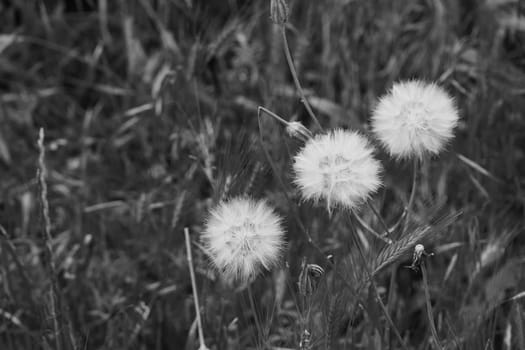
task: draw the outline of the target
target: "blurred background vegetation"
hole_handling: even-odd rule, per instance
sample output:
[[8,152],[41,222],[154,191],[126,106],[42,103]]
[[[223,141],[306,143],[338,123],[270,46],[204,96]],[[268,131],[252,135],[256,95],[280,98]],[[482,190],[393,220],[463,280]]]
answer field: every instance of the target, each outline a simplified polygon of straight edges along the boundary
[[[275,121],[262,118],[260,140],[256,106],[263,105],[289,120],[311,124],[297,95],[284,57],[279,29],[269,19],[269,1],[141,0],[1,0],[0,7],[0,222],[2,229],[0,252],[0,349],[55,349],[49,277],[46,267],[36,174],[38,151],[36,142],[39,128],[44,127],[53,255],[59,292],[58,318],[64,349],[196,349],[194,311],[182,227],[190,227],[207,343],[214,349],[256,348],[255,321],[245,295],[221,284],[198,245],[198,236],[209,207],[225,196],[246,193],[270,199],[284,217],[298,217],[326,253],[343,262],[350,251],[348,223],[342,214],[329,218],[323,209],[300,203],[290,181],[290,159],[298,146]],[[418,78],[441,83],[456,99],[462,120],[448,153],[423,165],[417,190],[416,221],[428,222],[429,206],[440,205],[447,211],[464,213],[429,250],[437,253],[428,261],[430,290],[439,334],[449,349],[525,349],[524,310],[519,293],[525,288],[523,268],[525,242],[522,236],[525,210],[525,2],[513,0],[358,0],[290,1],[289,37],[299,77],[323,126],[366,130],[370,112],[378,98],[398,79]],[[267,344],[274,348],[297,348],[304,329],[311,329],[313,348],[378,349],[400,348],[373,300],[362,317],[351,321],[344,312],[334,317],[335,304],[343,312],[349,302],[330,271],[312,301],[309,322],[295,300],[297,280],[303,257],[326,268],[326,263],[306,242],[296,220],[286,221],[289,246],[284,267],[255,281],[256,300],[267,328]],[[406,269],[411,257],[379,276],[377,283],[397,327],[410,348],[428,350],[430,337],[420,274]],[[393,223],[407,202],[410,185],[410,165],[389,160],[382,152],[386,184],[374,201],[387,221]],[[364,209],[365,221],[377,226],[373,216]],[[273,171],[262,151],[264,146],[272,158]]]

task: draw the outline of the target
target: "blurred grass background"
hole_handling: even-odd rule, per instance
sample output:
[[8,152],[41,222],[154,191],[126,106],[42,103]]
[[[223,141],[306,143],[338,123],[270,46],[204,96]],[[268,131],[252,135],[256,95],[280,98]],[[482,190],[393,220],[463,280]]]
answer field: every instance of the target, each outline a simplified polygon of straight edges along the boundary
[[[296,213],[283,193],[300,202],[290,183],[290,159],[298,146],[274,120],[262,119],[262,144],[258,140],[257,106],[262,105],[289,119],[311,124],[297,96],[284,58],[279,30],[269,19],[269,1],[135,0],[131,1],[83,0],[2,0],[0,4],[0,223],[4,229],[0,253],[0,349],[54,349],[48,295],[50,280],[42,264],[43,248],[36,177],[38,128],[45,128],[52,244],[61,295],[61,332],[71,338],[71,349],[195,349],[194,307],[183,241],[183,227],[190,227],[196,242],[208,209],[222,196],[249,192],[258,197],[267,196],[283,216],[298,216],[326,253],[341,261],[349,251],[347,222],[341,214],[328,218],[324,210],[303,203]],[[450,212],[462,210],[463,215],[431,250],[438,253],[428,261],[431,291],[439,332],[450,349],[524,349],[523,306],[518,294],[525,287],[523,270],[524,242],[522,237],[525,209],[525,2],[509,0],[291,1],[288,34],[299,77],[323,126],[367,130],[367,120],[376,100],[398,79],[418,78],[438,82],[455,96],[462,120],[448,153],[423,165],[415,208],[420,220],[425,222],[428,204],[440,204]],[[267,341],[275,348],[297,348],[303,329],[310,327],[314,348],[387,349],[391,340],[380,314],[368,309],[363,319],[350,322],[341,315],[329,345],[324,324],[343,297],[328,271],[325,286],[317,293],[308,326],[294,299],[302,258],[322,265],[323,261],[308,245],[294,219],[287,220],[289,248],[285,267],[256,280],[256,298],[268,328]],[[255,349],[254,320],[245,296],[221,285],[197,244],[194,251],[207,343],[215,349]],[[396,326],[412,349],[428,349],[430,340],[420,275],[405,268],[410,259],[377,278]],[[410,186],[410,165],[389,161],[384,153],[379,155],[385,164],[385,187],[374,201],[388,222],[394,222],[406,203]],[[264,144],[286,188],[281,187],[261,150]],[[374,226],[373,215],[364,210],[363,217]]]

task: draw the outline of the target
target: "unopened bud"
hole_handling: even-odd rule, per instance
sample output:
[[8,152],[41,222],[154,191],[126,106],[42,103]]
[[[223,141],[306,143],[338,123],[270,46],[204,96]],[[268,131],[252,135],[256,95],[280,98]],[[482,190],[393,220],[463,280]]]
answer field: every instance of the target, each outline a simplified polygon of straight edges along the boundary
[[270,13],[271,19],[275,24],[282,25],[286,22],[287,22],[289,13],[288,4],[287,6],[286,0],[271,0],[270,7]]
[[302,141],[306,141],[312,137],[312,134],[302,123],[294,121],[295,122],[289,122],[286,127],[286,131],[290,137],[294,137],[304,140]]
[[305,259],[303,259],[301,270],[298,283],[299,291],[302,296],[307,297],[311,295],[315,290],[320,279],[324,273],[324,269],[316,264],[307,264]]

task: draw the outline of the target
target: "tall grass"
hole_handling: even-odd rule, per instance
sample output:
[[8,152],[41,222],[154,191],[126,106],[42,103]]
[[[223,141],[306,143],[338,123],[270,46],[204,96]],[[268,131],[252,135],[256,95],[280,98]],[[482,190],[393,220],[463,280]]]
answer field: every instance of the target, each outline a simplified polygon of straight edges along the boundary
[[[206,346],[215,349],[269,348],[274,349],[436,349],[436,338],[444,349],[522,349],[524,342],[522,294],[524,288],[523,261],[524,173],[523,160],[525,55],[522,1],[461,1],[437,0],[383,1],[289,1],[290,19],[282,26],[271,23],[269,2],[173,0],[141,1],[36,1],[0,3],[0,316],[0,349],[196,349],[199,345],[194,302],[182,228],[188,227],[192,233],[202,232],[208,210],[221,198],[249,192],[258,197],[266,197],[286,219],[288,251],[281,267],[254,280],[250,297],[223,284],[196,239],[192,251]],[[303,141],[290,137],[279,121],[257,113],[260,105],[288,121],[297,121],[314,131],[318,128],[305,103],[324,128],[351,128],[367,134],[369,115],[377,100],[394,81],[412,78],[437,81],[455,96],[462,117],[455,140],[439,158],[420,163],[416,185],[411,192],[413,168],[407,163],[390,161],[386,154],[378,154],[385,167],[385,185],[358,214],[364,226],[337,210],[329,217],[324,210],[301,200],[292,183],[290,163]],[[425,276],[411,269],[413,249],[419,243],[435,255],[424,260]],[[369,234],[369,229],[382,236],[386,226],[391,230],[392,245]],[[395,224],[408,211],[407,223]],[[37,142],[41,127],[46,135]]]

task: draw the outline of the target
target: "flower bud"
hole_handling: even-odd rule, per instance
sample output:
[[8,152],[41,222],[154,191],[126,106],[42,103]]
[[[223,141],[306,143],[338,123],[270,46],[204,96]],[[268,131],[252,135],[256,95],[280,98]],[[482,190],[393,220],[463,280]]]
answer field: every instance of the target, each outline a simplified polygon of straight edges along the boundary
[[286,0],[271,0],[270,7],[270,16],[272,21],[276,24],[283,25],[286,21],[287,23],[289,13],[288,4],[287,6]]
[[310,296],[315,290],[320,279],[324,273],[324,269],[316,264],[307,264],[305,259],[303,259],[301,270],[299,277],[298,285],[299,289],[299,293],[304,297]]
[[311,132],[301,123],[296,121],[292,122],[289,122],[286,127],[286,131],[290,137],[295,137],[300,139],[304,141],[306,141],[312,138],[313,136]]

